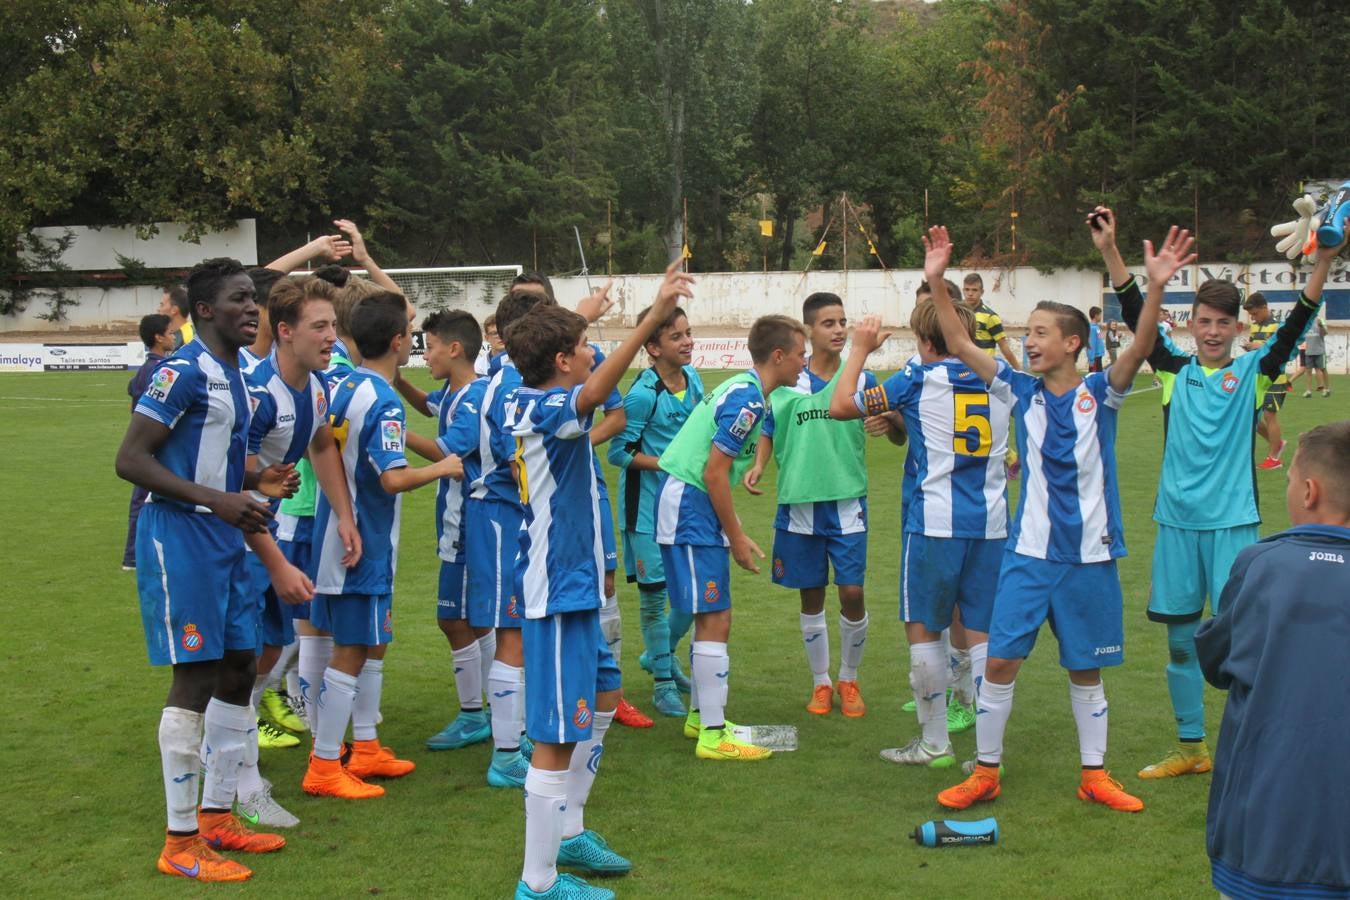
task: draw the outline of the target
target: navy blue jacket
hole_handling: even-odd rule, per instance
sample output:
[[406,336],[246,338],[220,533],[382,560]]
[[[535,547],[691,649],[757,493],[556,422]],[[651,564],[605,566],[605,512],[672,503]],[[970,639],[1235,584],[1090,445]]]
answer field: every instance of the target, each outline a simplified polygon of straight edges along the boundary
[[1196,634],[1197,651],[1206,680],[1228,693],[1214,763],[1205,833],[1216,888],[1233,897],[1295,896],[1350,897],[1350,675],[1350,528],[1305,524],[1267,538],[1239,553],[1221,597],[1220,614],[1202,624]]

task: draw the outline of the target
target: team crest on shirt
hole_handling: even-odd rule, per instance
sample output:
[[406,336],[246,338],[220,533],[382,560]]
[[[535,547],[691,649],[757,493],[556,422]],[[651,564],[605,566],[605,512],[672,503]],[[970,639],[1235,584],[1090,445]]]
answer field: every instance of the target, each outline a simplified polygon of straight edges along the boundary
[[720,595],[716,582],[712,580],[706,582],[703,596],[705,603],[714,604],[718,602]]
[[753,428],[757,420],[753,411],[748,408],[743,408],[729,429],[730,434],[737,438],[745,438]]
[[184,626],[184,631],[181,639],[181,643],[185,651],[192,653],[199,651],[203,647],[204,639],[193,623],[189,623]]
[[1090,413],[1095,409],[1096,403],[1091,393],[1083,392],[1078,397],[1075,403],[1076,409],[1081,413],[1086,414]]
[[392,609],[386,611],[382,627],[383,632],[387,634],[392,634]]
[[575,725],[580,728],[584,728],[589,726],[592,720],[592,714],[585,699],[583,698],[577,700],[576,707],[572,718]]
[[772,569],[775,577],[782,578],[785,570],[782,558],[774,557]]
[[636,563],[636,570],[637,574],[640,578],[645,576],[646,573],[645,564],[640,558]]
[[328,405],[325,396],[321,393],[317,393],[315,399],[316,400],[315,407],[316,411],[315,414],[317,419],[322,419],[326,414]]
[[1220,384],[1221,389],[1226,393],[1231,394],[1236,390],[1240,380],[1232,371],[1227,371],[1222,378]]
[[250,392],[248,397],[251,415],[255,415],[261,399],[256,395]]
[[156,370],[146,394],[154,400],[164,401],[180,373],[170,367],[164,366]]
[[383,451],[403,452],[404,442],[402,423],[392,420],[384,420],[380,424]]
[[509,599],[507,607],[506,614],[509,618],[516,619],[520,618],[519,614],[517,600],[516,596],[512,595]]

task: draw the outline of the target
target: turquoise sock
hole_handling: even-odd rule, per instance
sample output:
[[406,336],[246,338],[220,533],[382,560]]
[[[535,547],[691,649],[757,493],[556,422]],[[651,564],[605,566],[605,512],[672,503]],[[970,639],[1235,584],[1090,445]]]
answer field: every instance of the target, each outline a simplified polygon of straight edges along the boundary
[[692,614],[679,611],[672,606],[669,612],[668,623],[670,637],[669,644],[672,655],[683,638],[689,631],[693,623],[693,618]]
[[667,595],[665,589],[653,590],[639,587],[640,628],[654,677],[659,680],[670,679],[672,675],[671,668],[671,633],[666,614]]
[[1167,625],[1170,660],[1166,670],[1168,688],[1178,727],[1178,738],[1196,740],[1203,739],[1205,735],[1203,702],[1204,682],[1196,654],[1195,635],[1199,620],[1183,623],[1171,623]]

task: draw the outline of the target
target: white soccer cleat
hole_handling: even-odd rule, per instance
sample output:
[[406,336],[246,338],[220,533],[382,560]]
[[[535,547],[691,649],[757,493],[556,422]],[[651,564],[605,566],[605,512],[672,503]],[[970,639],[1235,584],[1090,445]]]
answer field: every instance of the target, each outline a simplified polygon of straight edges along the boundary
[[889,762],[905,765],[916,765],[934,768],[947,768],[955,765],[956,760],[950,744],[944,748],[935,750],[924,744],[921,737],[916,737],[903,747],[881,750],[880,757]]
[[238,800],[237,807],[238,814],[250,827],[261,825],[272,827],[292,828],[298,825],[300,820],[284,808],[272,798],[269,785],[265,785],[264,788]]

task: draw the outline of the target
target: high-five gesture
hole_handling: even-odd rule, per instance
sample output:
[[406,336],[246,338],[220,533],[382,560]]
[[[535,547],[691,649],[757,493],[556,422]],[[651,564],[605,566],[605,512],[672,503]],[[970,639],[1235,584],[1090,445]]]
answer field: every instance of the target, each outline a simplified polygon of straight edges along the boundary
[[935,294],[942,283],[945,272],[950,262],[952,247],[947,227],[943,226],[932,226],[922,240],[925,253],[924,275]]
[[885,341],[891,337],[891,332],[881,332],[881,325],[882,321],[880,316],[875,314],[867,314],[854,327],[852,338],[852,347],[855,354],[867,355],[879,348]]
[[1110,385],[1117,391],[1123,393],[1128,391],[1139,368],[1153,350],[1158,336],[1157,326],[1166,283],[1181,268],[1194,262],[1197,257],[1191,250],[1194,240],[1189,231],[1172,226],[1157,252],[1150,240],[1143,241],[1146,272],[1149,279],[1147,296],[1135,328],[1135,340],[1120,352],[1116,362],[1107,369]]
[[605,316],[614,305],[614,300],[608,295],[613,283],[613,279],[609,278],[601,287],[582,299],[575,310],[590,323],[594,323]]
[[1161,248],[1155,253],[1153,243],[1148,240],[1143,241],[1144,249],[1145,267],[1150,280],[1150,287],[1155,280],[1164,284],[1180,269],[1193,263],[1197,258],[1197,254],[1190,252],[1195,240],[1187,229],[1180,229],[1175,225],[1170,228]]

